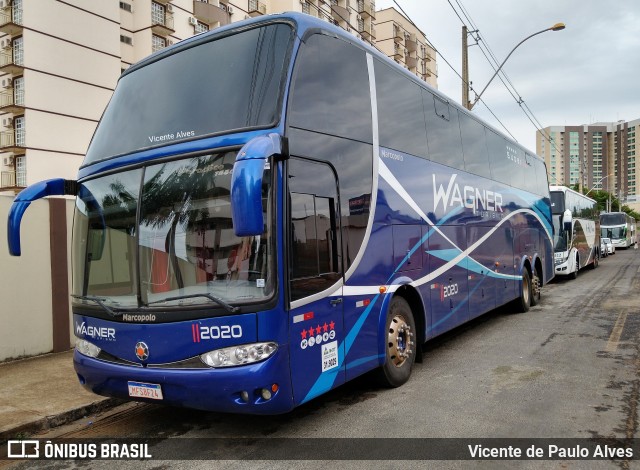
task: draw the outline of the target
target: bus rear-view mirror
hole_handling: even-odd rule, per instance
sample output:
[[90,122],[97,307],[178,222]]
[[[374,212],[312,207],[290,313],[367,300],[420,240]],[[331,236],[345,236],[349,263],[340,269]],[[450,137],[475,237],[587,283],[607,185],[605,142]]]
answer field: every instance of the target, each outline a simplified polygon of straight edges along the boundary
[[565,231],[570,231],[572,226],[572,214],[570,210],[566,210],[563,215],[563,227]]
[[282,153],[282,139],[280,135],[271,132],[271,134],[258,136],[244,145],[237,155],[233,170],[231,182],[231,212],[234,232],[238,237],[261,235],[264,231],[263,209],[262,202],[262,182],[266,163],[271,156]]

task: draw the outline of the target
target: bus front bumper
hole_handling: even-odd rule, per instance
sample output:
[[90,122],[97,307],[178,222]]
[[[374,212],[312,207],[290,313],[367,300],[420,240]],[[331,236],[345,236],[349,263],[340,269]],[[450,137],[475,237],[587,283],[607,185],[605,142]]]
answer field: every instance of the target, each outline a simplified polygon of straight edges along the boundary
[[[290,411],[294,406],[289,370],[288,348],[282,344],[273,356],[262,362],[245,366],[221,368],[185,369],[151,368],[137,367],[111,363],[85,356],[76,350],[74,354],[74,367],[81,385],[96,394],[128,400],[170,405],[211,411],[254,414],[278,414]],[[130,396],[130,386],[131,382],[158,391],[162,399],[143,398]]]
[[555,269],[556,276],[557,275],[567,275],[571,273],[572,269],[571,270],[569,264],[569,259],[562,261],[558,264],[556,260]]

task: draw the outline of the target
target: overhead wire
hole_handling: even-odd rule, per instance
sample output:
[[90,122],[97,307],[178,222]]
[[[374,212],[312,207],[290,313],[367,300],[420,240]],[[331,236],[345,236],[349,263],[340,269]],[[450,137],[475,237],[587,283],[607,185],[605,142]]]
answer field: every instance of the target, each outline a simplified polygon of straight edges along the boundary
[[[544,136],[546,140],[554,146],[555,150],[559,152],[553,140],[544,130],[543,126],[521,96],[508,76],[505,70],[501,70],[498,77],[520,107],[523,111],[525,115],[536,129],[539,132]],[[498,60],[486,41],[483,38],[482,41],[477,41],[481,51],[495,72],[499,64]],[[480,37],[479,29],[462,3],[462,0],[455,0],[455,1],[463,15],[467,20],[469,24],[477,33]],[[451,2],[451,0],[447,0],[449,4],[454,11],[456,15],[465,26],[466,24],[462,19],[460,15]],[[487,52],[492,59],[493,63],[487,56]],[[507,81],[511,88],[503,81]],[[486,54],[483,48],[486,48]]]
[[[429,39],[425,37],[428,44],[442,59],[461,80],[469,85],[455,68],[451,64],[446,58],[435,46]],[[502,122],[486,103],[484,100],[480,99],[487,109],[493,116],[496,120],[511,137],[517,142],[516,138]],[[411,24],[418,29],[420,29],[411,19],[410,17],[399,4],[396,0],[393,0],[393,2],[400,10],[405,17],[409,22]]]
[[[532,124],[538,133],[542,135],[546,141],[552,145],[557,154],[562,154],[556,145],[555,141],[545,130],[543,126],[517,90],[515,86],[504,70],[500,70],[498,77],[521,109],[527,118]],[[494,70],[494,72],[498,70],[499,62],[489,45],[482,37],[479,29],[462,3],[462,0],[455,0],[457,5],[471,27],[476,33],[476,42],[485,58]],[[468,26],[450,0],[447,0],[450,6],[463,25]],[[554,174],[546,173],[557,182],[558,181]],[[481,100],[486,107],[485,101]],[[492,58],[490,60],[487,54]],[[469,89],[473,90],[471,85]]]

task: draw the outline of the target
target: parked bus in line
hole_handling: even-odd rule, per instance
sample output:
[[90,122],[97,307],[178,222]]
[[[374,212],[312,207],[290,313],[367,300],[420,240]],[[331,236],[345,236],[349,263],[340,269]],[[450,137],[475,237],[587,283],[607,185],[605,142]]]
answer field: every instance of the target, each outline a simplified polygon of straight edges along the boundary
[[555,275],[567,275],[574,279],[577,277],[579,270],[589,265],[594,269],[598,266],[599,260],[602,255],[600,251],[600,234],[597,201],[590,198],[565,186],[557,186],[551,185],[550,190],[554,229]]
[[615,248],[628,248],[632,246],[636,243],[636,220],[631,216],[624,212],[610,212],[600,214],[600,228],[602,237],[610,238]]
[[113,397],[228,412],[270,414],[285,412],[371,370],[389,387],[406,383],[424,342],[505,303],[524,312],[539,300],[541,287],[553,277],[553,228],[546,169],[542,159],[504,137],[382,54],[337,27],[306,15],[292,13],[249,19],[190,38],[150,56],[124,71],[93,138],[76,181],[50,180],[27,188],[17,197],[9,215],[10,252],[20,255],[19,224],[30,201],[48,195],[76,195],[73,237],[73,329],[78,341],[73,361],[81,384],[95,393]]

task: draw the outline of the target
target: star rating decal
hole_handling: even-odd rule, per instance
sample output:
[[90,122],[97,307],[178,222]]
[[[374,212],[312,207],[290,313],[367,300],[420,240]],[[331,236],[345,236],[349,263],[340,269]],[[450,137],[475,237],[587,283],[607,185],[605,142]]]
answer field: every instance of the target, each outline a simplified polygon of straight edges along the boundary
[[316,326],[311,326],[300,331],[301,340],[300,345],[301,349],[306,349],[315,345],[319,345],[335,338],[336,334],[335,327],[336,325],[334,321],[330,321],[329,323],[325,322],[322,325],[318,323]]

